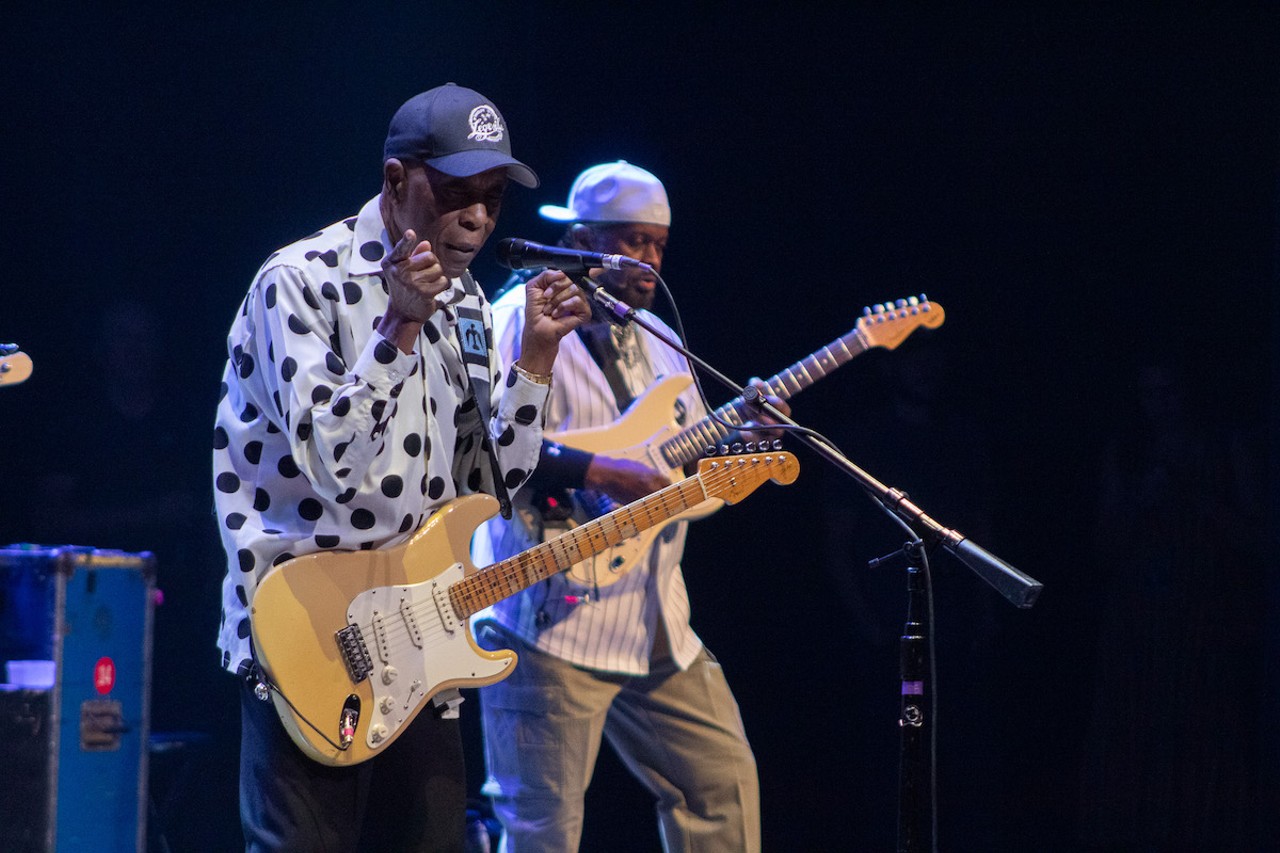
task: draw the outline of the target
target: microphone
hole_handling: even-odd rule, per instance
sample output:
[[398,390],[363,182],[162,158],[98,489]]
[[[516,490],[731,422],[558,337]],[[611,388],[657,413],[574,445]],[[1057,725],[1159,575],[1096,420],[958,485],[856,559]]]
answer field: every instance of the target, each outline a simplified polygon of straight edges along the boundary
[[573,273],[584,273],[594,268],[617,270],[628,267],[652,270],[649,265],[624,255],[595,253],[559,247],[548,246],[517,238],[503,238],[498,244],[496,249],[498,262],[505,267],[514,270],[548,268]]

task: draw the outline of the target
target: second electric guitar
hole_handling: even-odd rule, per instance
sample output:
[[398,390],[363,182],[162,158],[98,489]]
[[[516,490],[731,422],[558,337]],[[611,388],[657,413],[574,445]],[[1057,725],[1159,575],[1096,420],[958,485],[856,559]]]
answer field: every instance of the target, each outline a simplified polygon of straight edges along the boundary
[[[686,373],[660,379],[638,397],[619,419],[607,427],[570,430],[546,437],[577,449],[644,463],[674,479],[682,476],[684,466],[704,455],[707,448],[715,446],[732,431],[709,416],[682,430],[672,419],[675,401],[693,380]],[[765,381],[765,393],[786,400],[867,350],[875,347],[894,349],[919,327],[938,328],[945,320],[944,308],[922,296],[867,308],[851,331]],[[572,566],[566,575],[585,587],[602,587],[612,584],[633,568],[662,530],[653,527],[607,551]],[[618,505],[605,494],[589,490],[576,490],[572,495],[573,515],[568,521],[571,526],[612,511]],[[724,503],[713,498],[673,518],[672,522],[702,518],[718,510]],[[736,426],[744,423],[738,400],[716,409],[715,416]],[[537,510],[522,505],[518,514],[532,537],[537,526]]]

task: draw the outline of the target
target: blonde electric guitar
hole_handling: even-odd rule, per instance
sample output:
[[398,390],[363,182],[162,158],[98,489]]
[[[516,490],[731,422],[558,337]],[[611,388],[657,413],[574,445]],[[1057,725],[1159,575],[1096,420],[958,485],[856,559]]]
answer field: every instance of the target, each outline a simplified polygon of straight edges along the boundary
[[[732,431],[710,416],[682,429],[672,419],[676,401],[692,381],[692,377],[682,374],[658,380],[633,402],[618,420],[606,427],[572,430],[546,436],[567,446],[607,456],[641,462],[673,478],[680,476],[685,465],[702,456]],[[944,308],[922,296],[866,308],[851,331],[765,381],[765,393],[786,400],[871,348],[894,349],[919,327],[938,328],[945,320]],[[654,527],[612,549],[572,566],[567,575],[585,587],[604,587],[617,581],[643,557],[662,529]],[[589,490],[576,490],[570,497],[573,513],[566,521],[570,526],[612,510],[617,505],[605,494]],[[517,513],[530,537],[536,539],[538,524],[546,522],[539,510],[522,504]],[[745,423],[740,400],[718,408],[713,415],[735,427]],[[723,504],[713,498],[671,519],[675,521],[700,519],[718,510]]]
[[709,499],[735,504],[767,480],[789,485],[798,476],[798,463],[790,453],[773,451],[703,460],[697,474],[526,551],[478,571],[469,559],[469,544],[475,529],[496,512],[497,500],[487,495],[468,495],[444,505],[406,544],[386,550],[316,553],[287,560],[269,571],[257,588],[250,613],[254,647],[279,716],[295,743],[312,759],[332,766],[356,764],[374,756],[398,737],[434,695],[453,688],[485,686],[508,676],[517,661],[514,651],[484,651],[474,641],[467,621],[473,614]]
[[18,351],[13,345],[0,345],[0,386],[15,385],[23,382],[30,377],[33,369],[33,364],[31,359],[26,353]]

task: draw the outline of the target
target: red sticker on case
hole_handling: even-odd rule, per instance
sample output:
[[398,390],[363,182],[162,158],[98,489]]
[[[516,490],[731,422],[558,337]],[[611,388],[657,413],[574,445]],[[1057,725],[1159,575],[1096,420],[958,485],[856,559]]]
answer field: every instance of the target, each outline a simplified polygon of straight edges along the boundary
[[98,693],[104,695],[110,693],[114,686],[116,678],[116,666],[110,657],[102,657],[96,662],[94,670],[94,684]]

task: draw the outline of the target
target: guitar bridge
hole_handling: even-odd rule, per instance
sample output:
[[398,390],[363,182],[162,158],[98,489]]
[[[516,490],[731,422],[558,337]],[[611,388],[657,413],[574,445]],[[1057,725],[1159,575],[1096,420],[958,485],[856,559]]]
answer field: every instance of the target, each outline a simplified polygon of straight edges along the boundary
[[358,625],[349,624],[335,633],[340,653],[353,682],[358,683],[368,678],[373,667],[372,660]]

